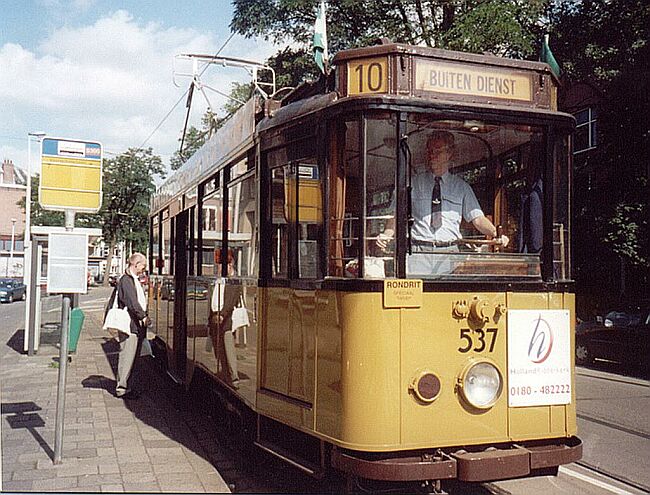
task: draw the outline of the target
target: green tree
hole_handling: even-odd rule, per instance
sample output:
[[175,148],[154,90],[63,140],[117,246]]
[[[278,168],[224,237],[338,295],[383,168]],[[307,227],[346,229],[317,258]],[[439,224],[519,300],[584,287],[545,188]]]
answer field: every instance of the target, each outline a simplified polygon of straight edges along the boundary
[[[496,54],[517,57],[529,57],[535,54],[541,30],[540,20],[549,2],[545,0],[455,0],[371,0],[360,2],[356,0],[341,0],[336,2],[329,2],[327,11],[328,43],[330,52],[352,47],[366,46],[382,36],[398,42],[477,52],[489,51]],[[304,44],[310,50],[316,12],[317,0],[233,0],[234,12],[230,27],[232,31],[245,36],[260,36],[278,42],[290,41]]]
[[203,145],[216,130],[222,126],[225,120],[241,106],[235,99],[246,101],[252,94],[251,90],[248,85],[242,85],[238,83],[233,83],[231,94],[233,98],[224,105],[225,117],[220,117],[208,109],[201,119],[201,129],[191,126],[187,130],[183,139],[179,138],[178,142],[183,144],[183,149],[182,153],[178,150],[174,152],[170,160],[170,169],[177,170]]
[[[101,218],[104,241],[110,246],[107,261],[108,267],[117,242],[125,241],[132,246],[132,250],[146,252],[149,236],[148,217],[150,197],[155,190],[154,175],[164,176],[165,171],[160,157],[153,154],[152,148],[144,149],[129,148],[125,153],[104,162],[103,185],[104,196],[101,210],[98,214]],[[104,278],[104,284],[108,285],[108,277]]]
[[[328,3],[327,12],[329,58],[338,50],[374,44],[379,38],[388,38],[392,41],[472,52],[489,52],[498,55],[520,58],[532,58],[536,56],[538,43],[543,33],[542,19],[550,0],[453,0],[370,0],[362,2],[355,0],[342,0]],[[292,46],[278,52],[266,61],[277,73],[276,88],[295,87],[304,82],[318,79],[320,74],[313,58],[311,45],[318,0],[233,0],[234,12],[230,27],[232,31],[248,37],[259,36],[275,42],[291,42]],[[232,97],[247,100],[251,93],[248,85],[233,85]],[[239,108],[240,104],[229,102],[223,107],[227,117]]]
[[268,59],[266,63],[276,71],[276,85],[278,89],[289,87],[294,88],[306,81],[311,80],[316,80],[320,75],[319,70],[314,61],[313,56],[310,50],[287,47]]
[[[170,160],[170,167],[173,171],[179,169],[185,162],[191,156],[205,143],[207,132],[204,130],[200,130],[193,126],[190,126],[185,135],[185,138],[183,142],[183,152],[175,151]],[[182,141],[179,138],[179,143]]]
[[[566,2],[555,2],[549,14],[554,53],[563,66],[564,87],[580,82],[588,83],[602,95],[598,116],[598,143],[596,149],[584,155],[576,156],[575,222],[580,249],[575,252],[576,277],[579,291],[596,296],[603,294],[602,287],[616,288],[619,278],[625,278],[629,293],[647,286],[649,279],[650,242],[649,207],[650,189],[648,185],[650,145],[650,6],[643,0],[586,0]],[[599,270],[594,267],[594,259],[599,259]]]

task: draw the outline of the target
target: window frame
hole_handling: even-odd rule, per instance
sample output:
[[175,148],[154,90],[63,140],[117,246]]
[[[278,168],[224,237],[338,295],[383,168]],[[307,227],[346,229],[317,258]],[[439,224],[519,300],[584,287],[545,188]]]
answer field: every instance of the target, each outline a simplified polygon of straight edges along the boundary
[[[235,176],[226,182],[225,187],[225,194],[228,201],[228,207],[224,209],[225,218],[224,221],[224,236],[225,234],[224,246],[225,252],[230,249],[229,242],[229,236],[233,232],[230,223],[229,225],[231,211],[230,196],[230,190],[245,182],[252,179],[255,185],[257,185],[256,178],[256,172],[255,165],[251,166],[250,161],[246,171]],[[259,233],[259,204],[258,189],[256,192],[255,205],[256,209],[254,222],[256,223],[252,232],[251,239],[251,249],[253,252],[253,256],[258,258],[255,262],[256,272],[242,276],[241,274],[242,270],[240,266],[238,278],[251,278],[259,276],[259,243],[258,239]],[[254,162],[254,156],[250,152],[244,159]],[[234,160],[232,164],[234,166],[243,160]],[[227,259],[223,254],[222,252],[222,259]]]
[[[260,265],[259,276],[280,284],[287,284],[291,281],[311,281],[324,279],[325,251],[323,246],[325,238],[326,196],[327,191],[323,165],[326,154],[321,148],[327,143],[325,135],[315,130],[325,131],[323,125],[311,125],[312,132],[302,132],[295,138],[264,150],[261,156],[261,170],[260,177],[261,189],[260,193],[266,200],[259,202],[261,223],[260,228],[260,254]],[[318,244],[316,265],[317,277],[300,277],[299,257],[300,191],[299,165],[310,160],[314,162],[320,179],[321,211],[320,231],[317,240]],[[273,264],[273,226],[278,224],[273,224],[273,195],[272,190],[273,170],[283,169],[285,182],[288,173],[295,179],[295,186],[290,188],[292,207],[288,224],[287,266],[286,275],[274,275]],[[282,150],[286,150],[284,159],[276,163],[268,158],[273,154]],[[308,146],[311,141],[312,146]]]
[[[204,213],[204,202],[207,194],[217,194],[221,189],[223,192],[223,168],[221,170],[213,174],[207,179],[201,182],[198,187],[197,210],[197,241],[198,252],[196,256],[196,268],[195,273],[199,276],[203,276],[203,257],[204,253],[203,236],[204,228],[206,219]],[[226,199],[222,193],[222,230],[224,224],[226,208],[223,207],[226,203]],[[206,193],[206,186],[213,183],[215,188]],[[225,242],[222,237],[222,249]],[[216,221],[216,211],[215,213],[215,223]]]
[[573,139],[573,143],[577,144],[577,135],[580,129],[586,127],[587,129],[587,147],[580,149],[574,149],[572,154],[576,155],[593,150],[598,146],[597,138],[598,128],[598,110],[591,106],[582,109],[572,114],[578,121],[578,115],[584,112],[587,112],[587,117],[586,121],[580,124],[576,123],[575,134]]
[[[528,113],[520,115],[506,114],[498,112],[480,112],[470,111],[450,116],[447,111],[439,109],[429,111],[415,112],[429,115],[434,120],[462,119],[467,120],[478,119],[501,126],[520,125],[532,126],[539,129],[545,137],[541,146],[545,153],[541,164],[543,176],[548,183],[553,183],[554,187],[544,188],[544,204],[553,207],[544,207],[543,232],[545,245],[552,245],[553,233],[551,226],[555,208],[554,198],[556,194],[557,180],[553,155],[557,136],[566,138],[572,127],[568,121],[553,118],[548,119]],[[404,192],[408,184],[406,165],[408,160],[405,151],[398,146],[395,153],[397,170],[396,181],[397,191],[396,220],[396,265],[395,276],[406,278],[406,254],[408,250],[408,223],[399,221],[408,217],[408,200]],[[406,134],[406,122],[413,109],[388,109],[380,107],[356,112],[342,112],[326,122],[340,121],[354,122],[360,126],[358,152],[362,154],[363,182],[357,189],[365,191],[365,180],[368,164],[366,135],[368,122],[377,111],[392,111],[399,117],[396,124],[397,138]],[[552,269],[554,259],[552,250],[545,250],[540,256],[540,272],[535,281],[567,283],[572,280],[571,261],[571,243],[566,238],[565,277],[558,277]],[[359,242],[362,242],[355,251],[359,259],[365,259],[365,244],[367,217],[366,200],[360,208],[361,212]],[[326,208],[326,228],[324,245],[329,255],[332,234],[330,221],[332,202],[330,189],[324,203]],[[426,280],[439,283],[484,283],[489,281],[487,277],[481,278],[448,278]],[[534,280],[521,278],[514,273],[498,279],[499,283],[513,282],[517,280],[528,283]],[[326,256],[326,266],[325,277],[336,279],[350,279],[352,278],[334,274]],[[570,168],[572,157],[570,149],[564,161]],[[332,172],[328,162],[328,185],[331,190]],[[365,266],[354,279],[365,279]],[[571,209],[570,189],[565,208]],[[328,131],[331,135],[337,126],[327,125]],[[568,169],[568,185],[570,186],[572,178]],[[567,224],[571,236],[571,225]]]

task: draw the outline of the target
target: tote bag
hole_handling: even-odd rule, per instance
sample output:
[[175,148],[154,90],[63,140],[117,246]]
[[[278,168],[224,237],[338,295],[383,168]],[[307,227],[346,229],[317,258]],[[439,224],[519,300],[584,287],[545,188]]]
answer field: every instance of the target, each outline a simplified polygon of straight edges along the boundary
[[243,298],[241,295],[239,305],[234,308],[232,314],[231,318],[232,322],[232,331],[235,332],[238,328],[250,326],[250,322],[248,314],[248,311],[244,305]]
[[117,288],[115,292],[114,302],[112,307],[107,314],[104,322],[103,329],[108,331],[115,339],[118,335],[118,332],[122,332],[128,335],[131,335],[130,327],[131,319],[127,309],[125,308],[119,309],[118,304]]

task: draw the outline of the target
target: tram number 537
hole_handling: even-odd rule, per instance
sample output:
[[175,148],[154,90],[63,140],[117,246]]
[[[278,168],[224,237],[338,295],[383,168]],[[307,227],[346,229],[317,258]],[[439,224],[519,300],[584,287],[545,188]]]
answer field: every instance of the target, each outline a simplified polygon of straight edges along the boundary
[[493,352],[497,337],[498,328],[487,328],[485,329],[479,328],[472,330],[468,328],[460,328],[460,336],[461,344],[458,349],[459,352],[464,353],[470,352],[472,350],[475,352]]
[[348,76],[348,94],[353,95],[387,93],[388,65],[386,57],[379,57],[360,60],[350,61],[347,68]]

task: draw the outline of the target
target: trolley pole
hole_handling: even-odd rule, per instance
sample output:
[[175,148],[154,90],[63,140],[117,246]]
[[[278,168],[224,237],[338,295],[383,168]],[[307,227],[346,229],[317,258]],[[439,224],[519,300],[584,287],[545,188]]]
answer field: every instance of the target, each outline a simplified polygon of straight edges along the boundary
[[[61,333],[57,398],[55,427],[54,464],[61,464],[62,460],[62,448],[64,424],[65,398],[69,342],[68,344],[70,313],[73,294],[67,293],[63,294],[61,317]],[[66,231],[70,232],[74,230],[75,210],[65,210],[65,227]]]

